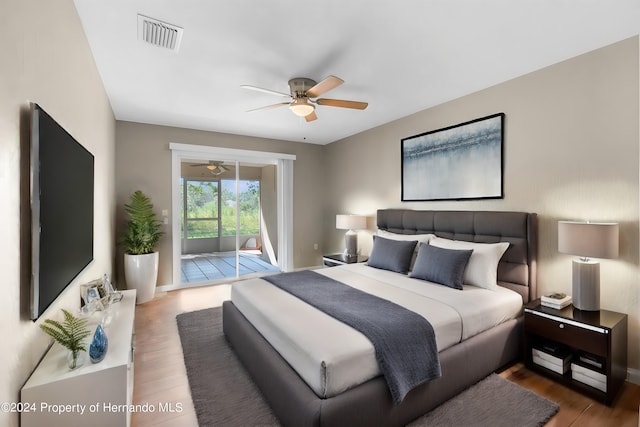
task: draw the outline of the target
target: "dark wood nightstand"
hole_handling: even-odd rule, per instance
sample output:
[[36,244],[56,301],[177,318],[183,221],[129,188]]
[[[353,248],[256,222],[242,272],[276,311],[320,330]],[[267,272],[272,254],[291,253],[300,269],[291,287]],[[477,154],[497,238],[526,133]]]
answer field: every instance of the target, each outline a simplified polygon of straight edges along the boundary
[[325,266],[330,267],[347,264],[358,263],[362,263],[368,261],[368,257],[364,256],[347,256],[343,254],[332,254],[328,255],[323,255],[323,262]]
[[[594,311],[584,311],[576,309],[571,305],[563,309],[558,310],[542,306],[539,299],[528,303],[524,308],[525,350],[525,365],[530,368],[608,405],[612,404],[627,376],[627,315],[606,310]],[[570,369],[562,375],[533,362],[532,348],[540,348],[549,343],[564,346],[572,359],[572,363],[581,364],[595,372],[599,372],[604,376],[603,391],[575,379],[579,374]],[[581,362],[592,357],[597,363],[587,364]]]

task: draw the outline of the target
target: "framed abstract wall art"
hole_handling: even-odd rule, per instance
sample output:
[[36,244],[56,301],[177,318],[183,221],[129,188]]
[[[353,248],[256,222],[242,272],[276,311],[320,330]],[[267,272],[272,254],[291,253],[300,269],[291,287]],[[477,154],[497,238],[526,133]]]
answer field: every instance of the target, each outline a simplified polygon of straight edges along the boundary
[[440,129],[401,139],[402,183],[401,201],[455,200],[503,198],[503,158],[504,112],[492,115]]

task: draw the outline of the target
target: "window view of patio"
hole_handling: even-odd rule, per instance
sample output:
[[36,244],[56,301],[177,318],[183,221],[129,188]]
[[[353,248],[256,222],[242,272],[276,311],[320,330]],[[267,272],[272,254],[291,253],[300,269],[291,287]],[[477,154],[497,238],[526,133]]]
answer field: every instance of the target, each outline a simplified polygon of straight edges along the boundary
[[[238,182],[239,192],[238,200],[239,206],[239,214],[240,236],[259,234],[260,230],[260,181],[253,181],[241,180]],[[222,206],[221,212],[222,222],[222,236],[235,236],[236,232],[236,183],[232,180],[221,180],[222,190],[221,196]]]
[[[218,228],[219,218],[218,212],[219,210],[218,195],[219,181],[207,181],[183,180],[182,192],[181,197],[187,203],[182,205],[182,237],[191,239],[200,238],[215,238],[219,236]],[[184,224],[185,220],[187,224],[186,235]],[[185,197],[185,186],[186,188],[186,200]]]

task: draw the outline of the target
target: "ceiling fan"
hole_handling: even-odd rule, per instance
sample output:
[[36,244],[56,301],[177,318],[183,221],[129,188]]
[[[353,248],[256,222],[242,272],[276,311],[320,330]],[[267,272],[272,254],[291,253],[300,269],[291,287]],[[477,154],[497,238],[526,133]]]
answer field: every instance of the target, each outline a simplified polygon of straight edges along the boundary
[[199,167],[204,166],[208,169],[210,170],[213,175],[219,175],[229,170],[229,168],[223,165],[223,162],[219,161],[209,161],[208,163],[192,164],[190,164],[190,166],[195,167]]
[[292,100],[250,110],[249,112],[274,108],[285,106],[289,106],[290,110],[298,116],[304,117],[307,122],[316,121],[315,105],[322,105],[335,107],[356,109],[363,110],[367,108],[368,103],[355,101],[321,98],[317,97],[344,83],[342,79],[332,75],[317,83],[313,79],[305,78],[292,78],[288,83],[290,90],[290,94],[271,90],[249,85],[242,85],[243,88],[286,97]]

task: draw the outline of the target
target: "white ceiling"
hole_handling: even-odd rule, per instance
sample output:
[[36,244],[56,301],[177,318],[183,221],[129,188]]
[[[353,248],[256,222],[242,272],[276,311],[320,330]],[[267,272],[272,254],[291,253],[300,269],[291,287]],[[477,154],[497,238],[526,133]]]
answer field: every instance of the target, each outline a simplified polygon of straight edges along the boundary
[[[320,144],[326,144],[580,54],[638,34],[640,27],[640,0],[229,0],[74,0],[117,120],[147,123]],[[287,81],[294,77],[306,77],[319,81],[332,74],[345,80],[344,84],[322,96],[368,102],[370,106],[364,111],[317,106],[318,121],[307,123],[284,107],[248,113],[247,110],[287,100],[270,94],[241,89],[243,83],[288,93]],[[137,13],[185,28],[182,43],[178,53],[147,44],[137,39]]]

